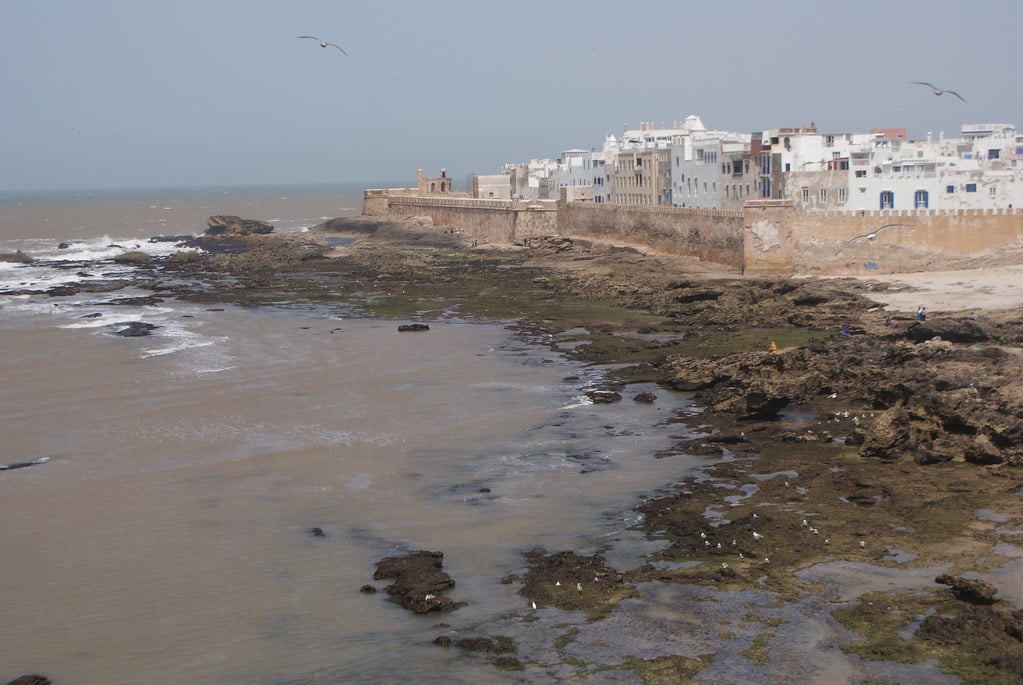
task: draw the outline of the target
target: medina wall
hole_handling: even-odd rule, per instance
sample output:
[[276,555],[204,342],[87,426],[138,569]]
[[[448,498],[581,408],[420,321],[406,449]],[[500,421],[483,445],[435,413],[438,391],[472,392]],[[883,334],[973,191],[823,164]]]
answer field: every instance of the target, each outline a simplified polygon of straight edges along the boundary
[[696,257],[706,261],[739,268],[743,257],[743,213],[735,211],[656,206],[632,206],[592,203],[566,203],[562,206],[559,224],[562,235],[568,237],[582,237],[609,242],[644,247],[660,253]]
[[583,238],[649,249],[660,253],[696,257],[707,261],[737,268],[743,263],[743,212],[690,208],[627,206],[582,202],[499,200],[460,198],[420,197],[405,193],[406,189],[364,191],[363,216],[388,216],[396,219],[421,220],[426,216],[435,227],[451,227],[481,242],[513,244],[547,236]]
[[403,194],[399,191],[365,191],[363,215],[421,220],[426,216],[435,227],[451,227],[483,243],[514,244],[546,236],[583,238],[699,259],[743,270],[750,274],[781,275],[793,273],[839,275],[868,272],[887,273],[930,271],[1013,263],[1023,260],[1023,210],[797,211],[790,200],[751,201],[740,211],[648,206],[628,206],[585,202],[494,200],[448,197],[421,197]]
[[556,204],[550,203],[448,197],[419,197],[389,193],[382,199],[373,191],[366,191],[364,197],[363,216],[388,216],[396,219],[417,220],[427,216],[435,227],[451,227],[481,242],[509,244],[540,236],[558,234]]
[[784,272],[838,275],[864,272],[893,273],[962,268],[1018,262],[1023,253],[1023,211],[1016,209],[992,210],[796,211],[790,202],[768,203],[749,204],[745,210],[744,229],[746,247],[744,260],[747,270],[762,273]]

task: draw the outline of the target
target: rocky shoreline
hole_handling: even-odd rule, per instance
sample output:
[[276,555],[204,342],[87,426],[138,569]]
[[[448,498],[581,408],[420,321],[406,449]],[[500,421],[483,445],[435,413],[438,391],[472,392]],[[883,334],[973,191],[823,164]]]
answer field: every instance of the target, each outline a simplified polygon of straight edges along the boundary
[[[564,354],[616,367],[598,401],[610,401],[632,381],[646,381],[693,393],[703,412],[678,419],[701,436],[678,444],[674,453],[704,455],[707,467],[668,492],[654,493],[636,505],[647,535],[664,543],[662,550],[634,569],[608,568],[600,554],[582,555],[573,550],[535,550],[527,555],[528,573],[510,580],[536,608],[556,607],[600,619],[648,583],[692,584],[734,590],[768,590],[791,602],[822,590],[802,573],[818,564],[842,561],[884,569],[943,568],[928,592],[867,594],[834,610],[830,618],[863,637],[841,648],[864,659],[914,664],[936,659],[943,671],[969,682],[1013,682],[1023,676],[1023,599],[1018,589],[987,581],[1021,554],[1016,546],[1023,526],[1023,309],[943,313],[918,322],[911,312],[890,311],[871,297],[886,285],[855,280],[749,278],[693,260],[647,255],[628,247],[552,238],[514,247],[481,247],[443,229],[362,219],[331,220],[304,234],[276,236],[259,223],[216,216],[207,234],[181,244],[199,247],[144,266],[136,286],[150,289],[154,301],[170,296],[207,303],[355,305],[368,315],[414,319],[425,325],[441,316],[504,322],[532,341],[580,341]],[[652,682],[679,682],[698,677],[709,659],[637,662],[630,667]],[[450,586],[442,577],[428,601],[403,600],[415,612],[458,608],[440,592]],[[530,659],[502,642],[500,668],[524,668]],[[440,551],[423,554],[423,573],[438,574]],[[423,579],[405,579],[418,592]]]
[[[1023,674],[1023,596],[978,604],[947,590],[966,574],[980,577],[1012,560],[1007,546],[1023,531],[1023,310],[947,313],[917,322],[911,313],[886,310],[870,297],[882,285],[853,280],[748,279],[696,261],[645,255],[629,248],[552,238],[513,248],[481,248],[440,229],[355,219],[329,221],[299,239],[238,238],[252,246],[174,262],[184,272],[232,275],[219,296],[259,301],[262,293],[288,291],[303,299],[362,297],[372,313],[429,319],[455,307],[461,316],[507,321],[533,340],[577,330],[581,343],[569,353],[587,361],[623,365],[604,389],[611,394],[638,379],[693,393],[705,410],[694,422],[706,435],[676,449],[707,456],[708,466],[673,492],[637,503],[646,533],[667,543],[655,558],[635,569],[608,569],[599,555],[586,557],[564,550],[537,550],[529,555],[530,572],[518,579],[522,595],[535,605],[605,614],[645,582],[694,583],[734,589],[766,588],[792,598],[814,591],[797,572],[836,559],[897,569],[941,565],[947,571],[930,592],[891,600],[903,603],[899,619],[861,620],[876,612],[876,597],[848,607],[836,619],[866,631],[865,641],[848,647],[863,657],[901,661],[937,658],[944,669],[968,680],[976,675],[1009,681]],[[891,632],[927,615],[912,639],[891,638]],[[998,512],[986,521],[978,511]],[[697,678],[691,662],[682,670]]]

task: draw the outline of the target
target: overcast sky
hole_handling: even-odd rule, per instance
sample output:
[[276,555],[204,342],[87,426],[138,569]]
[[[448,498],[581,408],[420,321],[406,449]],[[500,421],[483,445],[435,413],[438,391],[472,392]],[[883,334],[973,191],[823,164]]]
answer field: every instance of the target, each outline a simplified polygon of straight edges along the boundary
[[[13,190],[362,182],[412,179],[419,167],[433,175],[443,166],[458,183],[469,173],[495,173],[503,163],[557,156],[563,149],[601,147],[605,136],[641,122],[670,123],[698,113],[708,128],[749,132],[766,128],[816,125],[823,132],[865,131],[877,127],[906,127],[911,138],[958,133],[961,123],[1023,123],[1023,88],[1017,34],[1023,20],[1020,0],[811,2],[615,1],[365,0],[0,0],[0,192]],[[962,94],[968,102],[934,94],[911,81],[929,81]],[[349,55],[296,36],[318,35],[343,46]]]

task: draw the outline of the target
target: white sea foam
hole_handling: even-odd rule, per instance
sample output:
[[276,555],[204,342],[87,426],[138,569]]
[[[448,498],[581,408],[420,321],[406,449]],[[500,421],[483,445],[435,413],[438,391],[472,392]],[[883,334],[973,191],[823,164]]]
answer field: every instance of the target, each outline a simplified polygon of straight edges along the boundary
[[[186,350],[193,350],[212,346],[217,344],[217,340],[206,337],[196,332],[182,328],[166,327],[159,337],[160,341],[168,343],[163,346],[145,349],[142,357],[151,357],[167,355]],[[226,341],[226,337],[219,340]]]

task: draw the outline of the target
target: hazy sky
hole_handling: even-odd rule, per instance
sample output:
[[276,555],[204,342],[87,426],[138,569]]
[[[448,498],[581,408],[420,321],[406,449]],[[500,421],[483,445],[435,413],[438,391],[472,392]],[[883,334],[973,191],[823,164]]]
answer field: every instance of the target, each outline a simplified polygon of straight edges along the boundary
[[[413,179],[418,167],[433,175],[443,166],[458,183],[469,173],[495,173],[503,163],[558,156],[562,149],[600,147],[606,135],[643,121],[670,123],[698,113],[708,128],[744,131],[815,124],[823,132],[865,131],[875,127],[907,127],[911,138],[958,133],[961,123],[1023,123],[1023,89],[1017,33],[1023,22],[1023,1],[918,1],[612,1],[364,0],[0,0],[0,190],[358,182]],[[929,81],[962,94],[966,104],[948,95],[938,97],[910,81]],[[343,45],[351,57],[296,36],[314,34]]]

